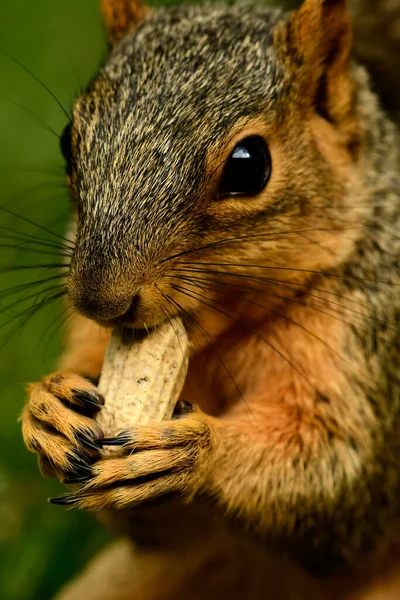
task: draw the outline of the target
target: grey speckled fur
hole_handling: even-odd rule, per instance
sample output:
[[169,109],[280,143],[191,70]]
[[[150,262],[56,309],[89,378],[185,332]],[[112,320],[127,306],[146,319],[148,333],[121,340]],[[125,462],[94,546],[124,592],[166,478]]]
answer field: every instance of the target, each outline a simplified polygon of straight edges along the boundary
[[[126,37],[114,48],[104,68],[84,98],[79,102],[76,113],[82,125],[82,138],[78,145],[75,161],[79,168],[79,192],[82,211],[81,227],[90,227],[89,221],[100,217],[108,222],[107,232],[94,231],[85,236],[94,245],[94,236],[100,235],[103,252],[106,245],[115,246],[115,238],[124,239],[134,231],[135,242],[143,248],[148,245],[140,242],[142,235],[148,239],[148,223],[156,219],[165,225],[150,233],[167,240],[171,229],[183,228],[186,218],[195,219],[196,209],[205,183],[204,164],[206,152],[224,136],[237,121],[263,113],[282,91],[284,78],[271,45],[271,29],[282,11],[244,4],[228,8],[210,4],[159,10],[133,34]],[[136,216],[127,220],[125,210]],[[265,75],[260,86],[260,71]],[[124,211],[119,210],[122,202],[125,207]],[[107,233],[113,238],[106,241]]]

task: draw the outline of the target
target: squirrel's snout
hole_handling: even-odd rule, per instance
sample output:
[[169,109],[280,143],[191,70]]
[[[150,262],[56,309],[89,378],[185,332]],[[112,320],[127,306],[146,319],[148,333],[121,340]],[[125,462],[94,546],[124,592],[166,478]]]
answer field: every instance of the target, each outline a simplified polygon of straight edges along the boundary
[[134,321],[136,310],[138,303],[138,296],[127,295],[121,296],[113,296],[107,292],[99,293],[92,290],[84,291],[70,290],[69,295],[71,303],[76,310],[84,316],[95,321],[105,322],[117,320],[126,321]]

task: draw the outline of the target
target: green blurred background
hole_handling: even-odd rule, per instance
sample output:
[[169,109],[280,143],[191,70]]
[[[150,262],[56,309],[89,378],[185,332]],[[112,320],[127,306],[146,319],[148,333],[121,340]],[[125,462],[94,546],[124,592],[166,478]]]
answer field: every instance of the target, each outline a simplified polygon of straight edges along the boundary
[[[17,419],[24,402],[24,382],[37,380],[54,369],[61,349],[61,321],[54,321],[62,307],[56,303],[40,312],[25,328],[11,335],[13,326],[18,323],[18,312],[27,310],[30,304],[8,306],[20,298],[22,291],[9,297],[3,293],[12,286],[34,282],[45,269],[17,269],[22,266],[58,262],[58,258],[34,253],[8,237],[12,233],[4,227],[53,240],[38,228],[0,211],[0,397],[1,401],[0,436],[0,600],[48,600],[63,582],[68,581],[107,540],[107,533],[88,515],[47,504],[47,497],[60,494],[63,488],[58,482],[44,479],[39,474],[35,457],[27,452],[23,444]],[[63,105],[70,111],[75,97],[95,73],[105,54],[106,47],[98,0],[0,0],[0,204],[62,235],[70,208],[64,182],[63,162],[60,155],[58,137],[36,122],[35,113],[59,134],[68,120],[51,95],[31,76],[4,52],[9,53],[48,85]]]
[[[58,482],[44,479],[39,474],[35,457],[27,452],[23,445],[17,417],[24,403],[24,382],[34,381],[53,369],[61,346],[61,332],[56,330],[57,322],[45,333],[47,328],[62,309],[56,304],[40,313],[24,330],[10,338],[12,324],[5,326],[17,312],[17,308],[3,310],[21,294],[6,298],[1,292],[11,286],[34,281],[42,273],[41,269],[4,272],[3,267],[58,262],[57,257],[34,255],[25,248],[8,248],[3,245],[16,242],[6,238],[7,231],[0,229],[0,378],[1,417],[0,422],[0,599],[5,600],[44,600],[51,598],[57,588],[71,577],[106,540],[106,534],[89,515],[49,505],[46,500],[48,496],[61,494],[62,486]],[[63,165],[57,137],[38,124],[25,109],[36,113],[59,134],[66,123],[66,117],[48,93],[18,65],[0,51],[0,204],[53,230],[63,233],[69,206],[64,184]],[[73,99],[96,71],[105,53],[106,48],[97,0],[0,0],[0,48],[20,61],[51,88],[67,109],[71,108]],[[0,211],[0,225],[41,237],[46,236],[42,231]],[[19,306],[19,311],[29,308],[27,304]]]

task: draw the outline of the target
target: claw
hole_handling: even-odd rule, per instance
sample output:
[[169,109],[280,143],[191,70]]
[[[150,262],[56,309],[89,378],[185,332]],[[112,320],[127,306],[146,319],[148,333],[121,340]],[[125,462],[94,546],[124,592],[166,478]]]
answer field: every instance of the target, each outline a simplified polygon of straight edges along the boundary
[[86,447],[88,449],[98,452],[99,448],[98,447],[88,436],[80,432],[75,434],[75,437],[79,443]]
[[64,495],[66,496],[58,497],[54,497],[48,498],[48,502],[54,505],[67,506],[71,506],[76,505],[78,501],[74,496],[70,495]]
[[75,400],[85,406],[98,410],[104,405],[105,401],[104,397],[100,393],[88,390],[76,390],[73,394]]
[[116,437],[104,438],[100,438],[95,440],[96,445],[101,447],[106,445],[107,446],[122,446],[127,443],[131,440],[131,436],[128,433],[124,432],[119,433]]
[[91,472],[90,474],[82,475],[78,475],[66,478],[61,480],[61,483],[66,485],[71,484],[83,484],[89,482],[92,478],[94,474]]
[[178,419],[183,416],[187,414],[191,413],[195,411],[195,407],[190,403],[184,400],[180,400],[176,405],[173,414],[172,419]]

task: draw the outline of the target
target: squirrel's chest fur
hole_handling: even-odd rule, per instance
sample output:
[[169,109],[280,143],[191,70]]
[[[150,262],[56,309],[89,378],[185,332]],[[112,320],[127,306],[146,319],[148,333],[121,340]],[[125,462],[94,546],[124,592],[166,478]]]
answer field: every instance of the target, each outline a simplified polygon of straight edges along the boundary
[[[351,362],[351,357],[344,355],[344,343],[346,336],[346,326],[338,320],[332,319],[324,299],[313,302],[303,299],[291,303],[276,311],[278,315],[269,313],[251,325],[232,324],[226,333],[198,353],[191,361],[187,383],[183,396],[195,397],[200,406],[209,413],[227,417],[238,411],[251,411],[251,404],[284,403],[290,405],[292,399],[301,395],[305,397],[311,388],[325,396],[331,386],[339,384],[340,361]],[[199,335],[193,334],[195,344]]]

